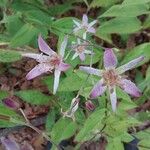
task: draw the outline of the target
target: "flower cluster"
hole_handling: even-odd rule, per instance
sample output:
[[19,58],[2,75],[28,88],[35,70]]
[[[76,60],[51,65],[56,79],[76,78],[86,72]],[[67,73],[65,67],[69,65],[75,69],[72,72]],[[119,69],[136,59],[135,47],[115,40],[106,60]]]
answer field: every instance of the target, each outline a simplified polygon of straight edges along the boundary
[[[90,67],[84,66],[80,66],[80,70],[87,72],[88,74],[92,74],[100,77],[101,78],[95,85],[90,93],[90,98],[92,99],[97,97],[101,95],[108,89],[110,97],[113,112],[114,110],[115,112],[117,103],[116,88],[118,86],[126,92],[131,95],[137,97],[139,97],[141,94],[140,90],[138,89],[134,83],[122,76],[122,73],[129,70],[133,68],[140,62],[145,58],[142,56],[133,60],[128,63],[117,68],[117,60],[116,56],[113,51],[113,49],[107,48],[104,53],[104,70],[101,70]],[[49,72],[54,72],[54,79],[53,94],[55,94],[58,88],[60,75],[62,71],[64,72],[68,70],[70,66],[70,65],[65,63],[64,60],[65,51],[67,44],[68,38],[66,35],[60,47],[59,53],[57,53],[50,48],[46,42],[42,39],[41,35],[39,35],[38,40],[38,44],[39,48],[42,53],[41,54],[31,53],[23,53],[22,56],[27,57],[35,59],[38,63],[27,75],[26,77],[29,81],[30,80],[44,73]],[[75,52],[72,57],[72,60],[79,56],[80,60],[83,61],[85,60],[85,54],[89,54],[92,55],[93,53],[92,51],[87,49],[88,47],[88,42],[86,41],[87,35],[87,33],[95,33],[96,31],[94,27],[93,26],[97,21],[95,20],[90,23],[88,23],[88,19],[87,15],[84,14],[81,23],[75,20],[73,20],[76,26],[73,30],[73,32],[76,36],[80,30],[84,30],[82,37],[83,38],[77,37],[77,42],[76,44],[72,46],[74,52]],[[71,105],[68,111],[64,112],[62,112],[65,116],[70,117],[74,119],[74,114],[75,112],[78,108],[79,100],[78,98],[74,98],[71,103]],[[85,104],[86,108],[91,111],[95,109],[95,107],[92,101],[87,101]],[[82,43],[81,39],[84,41]]]

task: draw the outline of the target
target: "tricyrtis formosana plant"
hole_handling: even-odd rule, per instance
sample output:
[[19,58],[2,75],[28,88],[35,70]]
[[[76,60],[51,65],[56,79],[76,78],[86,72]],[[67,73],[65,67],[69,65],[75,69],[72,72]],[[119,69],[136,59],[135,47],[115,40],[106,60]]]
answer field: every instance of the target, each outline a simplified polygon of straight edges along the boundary
[[[128,143],[136,138],[140,141],[134,146],[142,150],[146,150],[150,149],[150,130],[144,127],[149,123],[150,115],[148,107],[142,111],[142,106],[147,104],[150,96],[150,69],[148,65],[150,58],[150,44],[143,40],[140,44],[132,38],[137,35],[140,40],[142,39],[140,35],[145,34],[149,37],[147,29],[150,27],[150,16],[149,14],[150,0],[137,0],[133,1],[127,0],[114,0],[110,1],[98,0],[94,0],[90,1],[84,0],[75,1],[71,0],[63,1],[63,3],[49,4],[48,1],[37,0],[12,0],[14,1],[5,0],[0,2],[1,11],[0,32],[0,49],[1,75],[9,74],[15,76],[17,71],[12,66],[18,62],[35,60],[37,64],[25,72],[27,77],[22,76],[11,88],[5,88],[2,81],[0,81],[1,86],[0,95],[1,102],[0,107],[0,127],[5,128],[20,125],[24,125],[32,129],[43,136],[46,140],[52,142],[52,149],[59,149],[66,148],[60,145],[61,141],[66,140],[71,141],[75,144],[69,145],[74,149],[81,149],[81,145],[99,142],[104,140],[106,150],[124,150],[124,144]],[[49,111],[45,125],[45,130],[43,131],[31,124],[23,110],[16,101],[11,98],[15,96],[19,98],[23,101],[32,105],[44,105],[49,107]],[[36,78],[40,79],[40,82],[48,88],[48,92],[30,87],[27,89],[15,88],[16,85],[23,80],[33,82]],[[8,149],[15,147],[16,150],[20,150],[20,145],[11,139],[0,135],[1,143]],[[77,6],[84,11],[76,12]],[[115,37],[119,37],[119,41],[115,42]],[[96,12],[93,17],[92,12]]]

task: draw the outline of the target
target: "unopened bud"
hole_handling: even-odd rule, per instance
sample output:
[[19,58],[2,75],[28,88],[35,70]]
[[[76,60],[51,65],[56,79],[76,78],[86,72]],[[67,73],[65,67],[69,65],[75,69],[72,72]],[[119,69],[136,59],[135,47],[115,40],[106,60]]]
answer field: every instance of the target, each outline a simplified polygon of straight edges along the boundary
[[12,109],[18,109],[19,108],[19,104],[11,99],[12,98],[7,98],[3,99],[3,104],[8,107]]
[[87,100],[89,101],[85,102],[86,109],[90,111],[93,111],[95,109],[95,105],[93,104],[91,100]]

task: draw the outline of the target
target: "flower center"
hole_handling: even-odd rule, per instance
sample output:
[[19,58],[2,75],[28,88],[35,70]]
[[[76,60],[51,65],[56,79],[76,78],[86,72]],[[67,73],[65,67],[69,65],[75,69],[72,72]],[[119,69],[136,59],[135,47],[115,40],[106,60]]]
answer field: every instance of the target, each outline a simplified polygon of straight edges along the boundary
[[54,67],[59,65],[61,61],[61,57],[57,55],[53,55],[54,56],[51,56],[49,64],[50,63],[53,67],[54,65]]
[[76,50],[78,53],[82,53],[85,49],[87,47],[87,43],[85,41],[82,45],[78,45],[76,49]]
[[104,80],[104,82],[106,85],[115,86],[113,85],[118,85],[120,80],[120,76],[118,75],[114,69],[112,69],[104,71],[102,76]]

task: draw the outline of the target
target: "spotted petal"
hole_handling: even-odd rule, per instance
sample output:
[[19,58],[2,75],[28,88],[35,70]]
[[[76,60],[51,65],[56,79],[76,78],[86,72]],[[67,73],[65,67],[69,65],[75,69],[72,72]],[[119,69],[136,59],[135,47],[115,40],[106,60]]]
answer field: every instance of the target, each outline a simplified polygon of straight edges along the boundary
[[111,103],[112,109],[114,113],[116,110],[117,102],[116,89],[115,87],[109,87],[109,91]]
[[54,81],[53,94],[56,94],[57,88],[58,90],[60,76],[61,73],[62,72],[56,69],[54,72]]
[[79,69],[88,73],[89,74],[97,75],[98,76],[102,76],[102,72],[104,71],[90,67],[88,67],[80,66]]
[[112,49],[111,48],[107,48],[106,50],[105,48],[104,57],[104,65],[105,69],[115,68],[117,65],[117,59]]
[[50,65],[44,64],[40,64],[36,66],[26,75],[27,80],[30,80],[42,74],[51,70],[52,69]]
[[38,45],[40,50],[44,53],[50,56],[55,53],[48,45],[43,39],[41,35],[39,35],[38,40]]
[[106,88],[106,86],[104,84],[102,78],[94,87],[91,92],[90,96],[91,98],[95,98],[101,95],[105,92]]
[[131,95],[136,97],[140,97],[141,96],[141,92],[139,88],[132,82],[131,81],[126,79],[122,79],[121,84],[122,82],[123,89],[125,92]]
[[117,72],[120,74],[121,74],[128,70],[135,68],[135,66],[139,63],[144,60],[144,56],[141,56],[129,62],[128,63],[117,68]]
[[61,71],[65,71],[69,69],[70,67],[70,65],[63,62],[61,62],[58,67],[57,69]]

